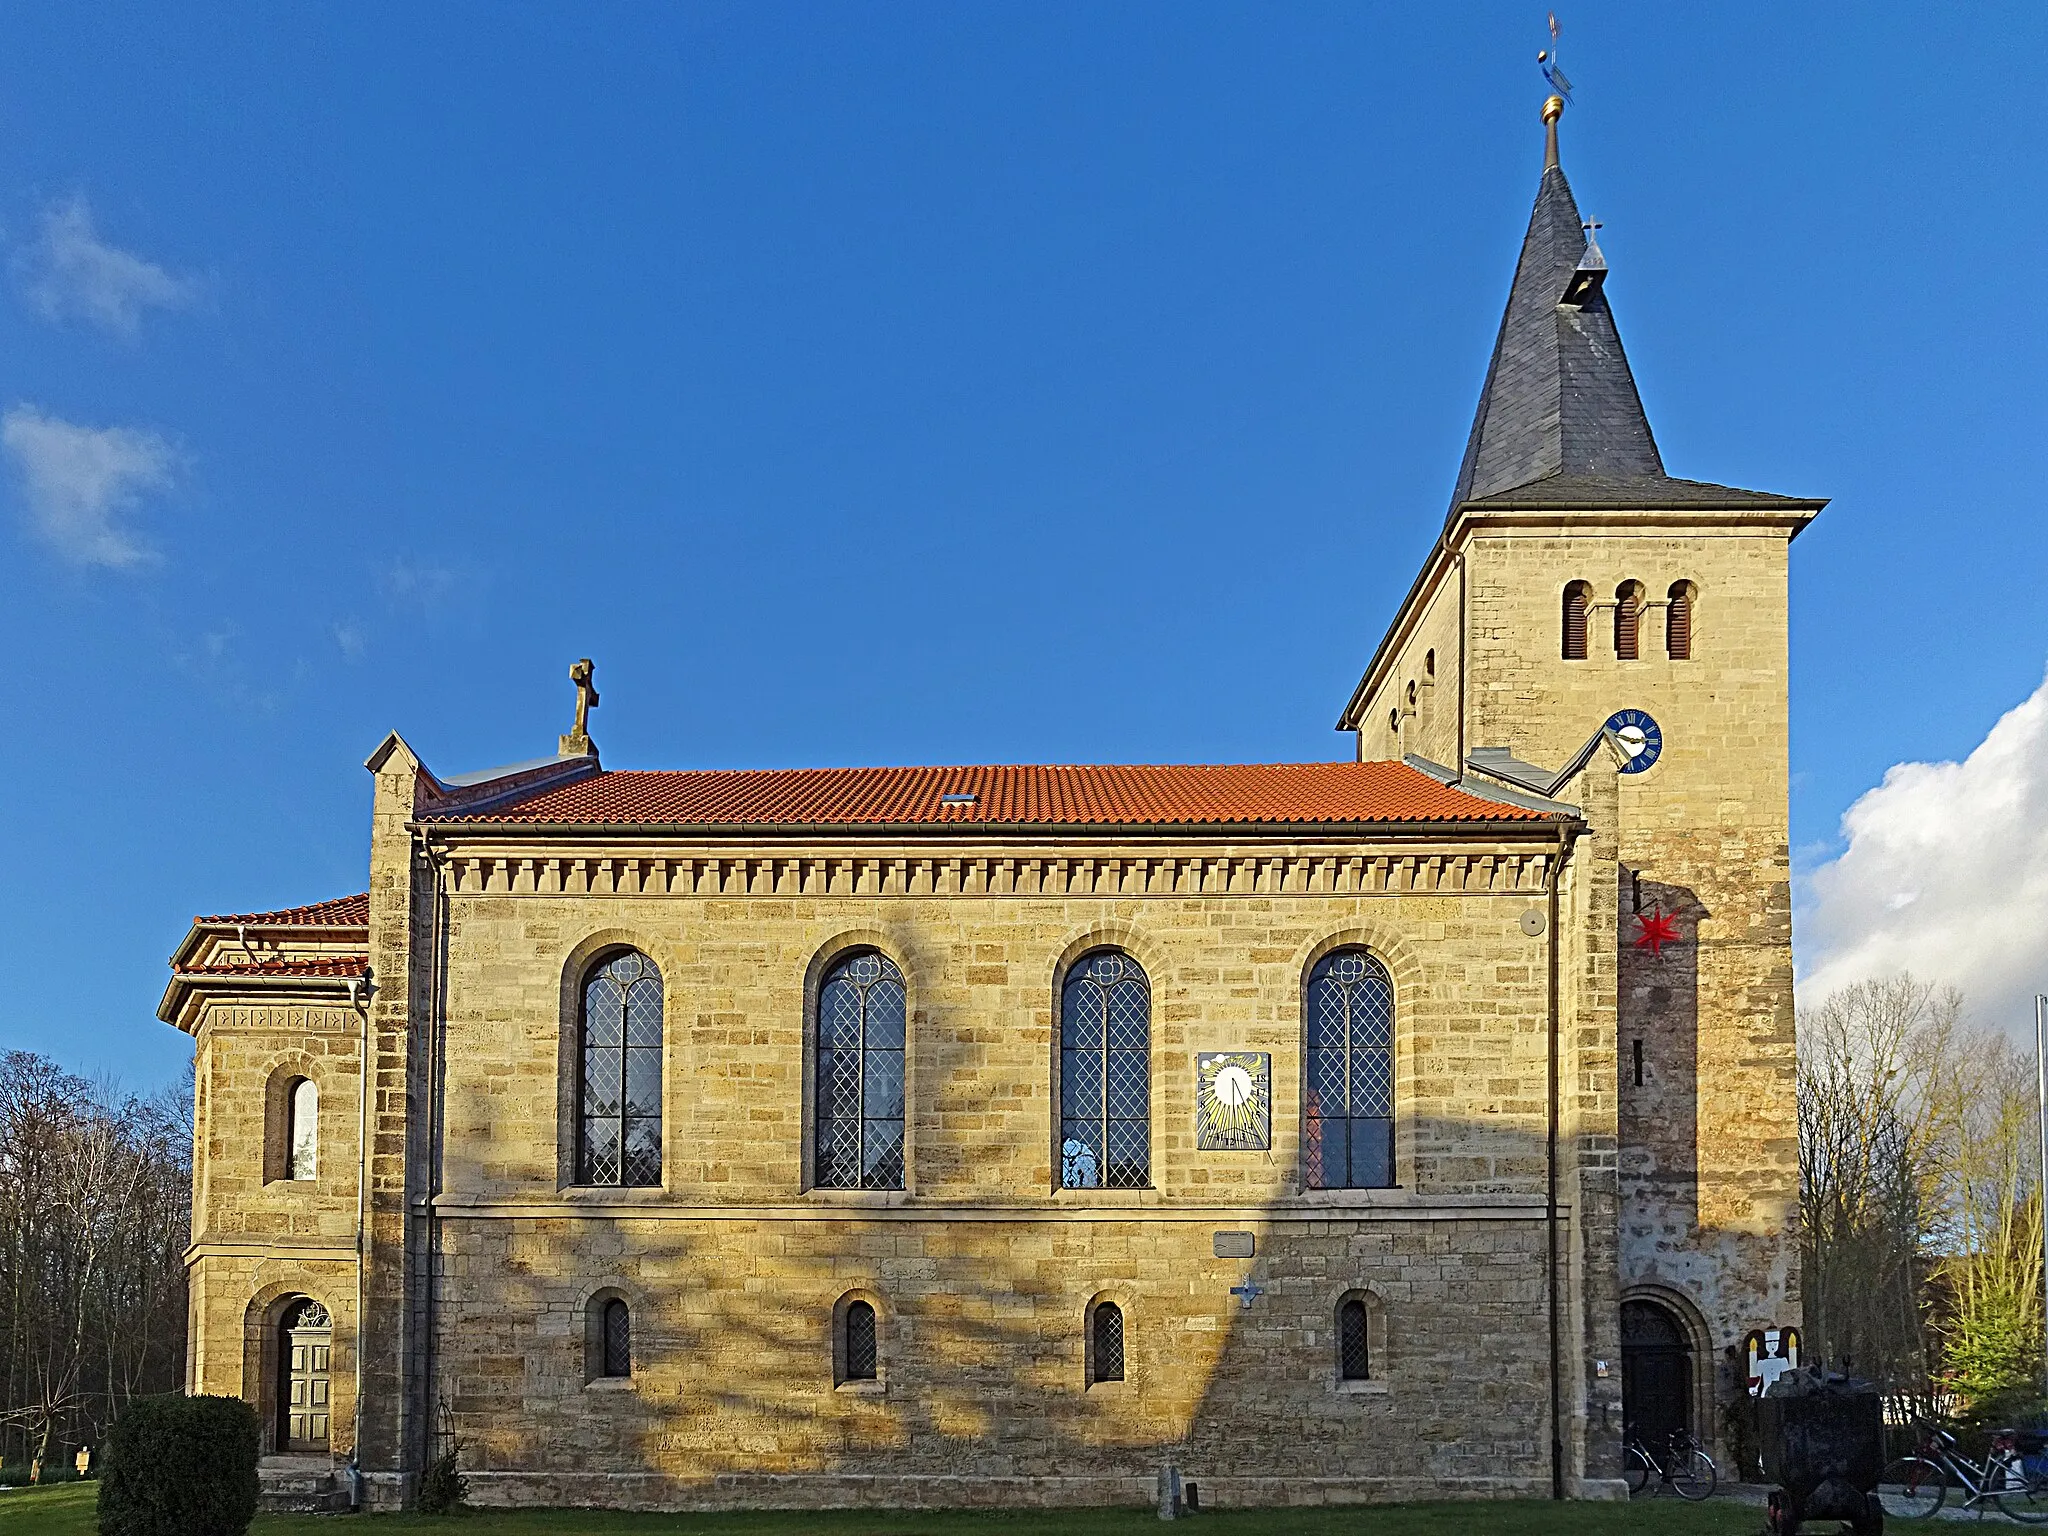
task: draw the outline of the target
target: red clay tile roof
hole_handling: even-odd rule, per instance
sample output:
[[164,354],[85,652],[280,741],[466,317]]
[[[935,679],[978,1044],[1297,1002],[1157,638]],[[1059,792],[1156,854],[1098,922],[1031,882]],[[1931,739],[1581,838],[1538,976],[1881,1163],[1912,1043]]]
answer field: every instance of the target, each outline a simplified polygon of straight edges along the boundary
[[268,958],[249,963],[183,967],[176,973],[182,976],[334,977],[352,977],[366,974],[369,958],[365,955]]
[[[1551,820],[1551,814],[1483,799],[1443,785],[1401,762],[1323,762],[1259,765],[1183,766],[994,766],[606,772],[447,821],[466,824],[667,826],[1212,825]],[[943,804],[949,794],[972,794],[973,803]]]
[[308,905],[266,912],[195,917],[194,922],[199,925],[232,925],[254,927],[294,927],[363,928],[368,927],[369,899],[367,892]]

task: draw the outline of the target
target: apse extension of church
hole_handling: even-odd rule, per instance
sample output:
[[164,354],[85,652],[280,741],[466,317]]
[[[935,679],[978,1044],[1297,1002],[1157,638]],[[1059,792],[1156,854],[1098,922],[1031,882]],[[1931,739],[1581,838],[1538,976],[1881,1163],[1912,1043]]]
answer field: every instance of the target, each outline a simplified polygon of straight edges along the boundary
[[553,757],[476,775],[436,775],[394,734],[373,753],[368,892],[295,909],[199,918],[176,953],[160,1016],[196,1039],[189,1387],[256,1403],[269,1450],[352,1462],[371,1505],[405,1503],[424,1465],[454,1445],[477,1502],[643,1506],[1132,1502],[1148,1498],[1166,1461],[1224,1504],[1515,1492],[1614,1495],[1623,1422],[1715,1434],[1715,1360],[1749,1329],[1799,1320],[1786,744],[1788,544],[1824,503],[1667,476],[1608,308],[1605,263],[1558,164],[1554,100],[1539,191],[1443,531],[1339,718],[1357,760],[1273,765],[606,771],[588,732],[593,673],[579,662],[577,723]]

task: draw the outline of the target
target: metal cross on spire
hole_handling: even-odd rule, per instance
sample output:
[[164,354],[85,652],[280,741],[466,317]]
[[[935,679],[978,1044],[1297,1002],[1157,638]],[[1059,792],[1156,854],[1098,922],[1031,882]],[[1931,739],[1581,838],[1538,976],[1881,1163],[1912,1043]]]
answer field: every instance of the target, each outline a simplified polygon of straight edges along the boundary
[[1549,48],[1538,53],[1538,61],[1544,77],[1556,96],[1569,104],[1572,99],[1572,84],[1561,68],[1558,57],[1557,42],[1561,29],[1554,12],[1548,14],[1547,22],[1551,43]]

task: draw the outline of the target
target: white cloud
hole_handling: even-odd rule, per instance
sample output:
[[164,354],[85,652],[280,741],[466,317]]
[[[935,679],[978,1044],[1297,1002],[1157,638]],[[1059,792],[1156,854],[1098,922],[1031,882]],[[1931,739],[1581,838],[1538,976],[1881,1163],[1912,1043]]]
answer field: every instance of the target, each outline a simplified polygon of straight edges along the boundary
[[18,256],[16,266],[23,296],[38,314],[53,322],[79,317],[127,339],[137,336],[144,311],[151,308],[176,309],[188,306],[198,298],[199,284],[134,254],[109,245],[99,237],[87,199],[80,195],[44,211],[39,238]]
[[1981,1021],[2010,1029],[2031,1029],[2034,993],[2048,990],[2048,680],[2026,700],[2005,715],[1963,762],[1898,763],[1842,817],[1845,849],[1807,878],[1798,919],[1801,1001],[1813,1002],[1848,982],[1907,971],[1924,981],[1957,986]]
[[350,621],[336,623],[331,626],[331,633],[344,658],[352,662],[361,659],[367,651],[367,635],[360,624]]
[[33,530],[62,556],[79,564],[126,568],[149,562],[154,553],[118,520],[138,507],[149,493],[170,489],[182,458],[173,443],[154,431],[123,427],[92,428],[67,422],[20,404],[0,418],[0,443],[20,474],[28,519]]

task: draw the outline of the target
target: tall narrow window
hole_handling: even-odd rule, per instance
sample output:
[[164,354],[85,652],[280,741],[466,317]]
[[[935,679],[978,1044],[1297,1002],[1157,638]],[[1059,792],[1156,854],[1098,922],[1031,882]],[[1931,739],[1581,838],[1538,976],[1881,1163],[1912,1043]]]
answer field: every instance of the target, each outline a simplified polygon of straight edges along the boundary
[[814,1184],[824,1188],[903,1189],[904,1181],[906,993],[902,975],[890,959],[870,949],[840,958],[826,974],[819,992],[815,1068],[816,1123]]
[[878,1363],[877,1318],[874,1307],[866,1301],[854,1300],[846,1306],[844,1316],[844,1381],[871,1381],[877,1379]]
[[1313,1188],[1391,1187],[1394,1182],[1393,1133],[1394,992],[1385,966],[1363,949],[1346,947],[1322,957],[1311,972],[1306,995],[1308,1056],[1304,1132],[1307,1183]]
[[615,1296],[604,1303],[601,1321],[601,1376],[613,1378],[629,1377],[632,1373],[631,1328],[630,1310],[626,1301]]
[[313,1180],[317,1171],[318,1120],[318,1088],[311,1079],[299,1078],[290,1085],[287,1096],[286,1155],[285,1178],[295,1180]]
[[1694,589],[1692,583],[1681,580],[1672,584],[1669,590],[1666,612],[1666,635],[1667,657],[1672,660],[1688,660],[1692,658],[1694,606]]
[[1614,616],[1614,649],[1617,660],[1634,660],[1639,658],[1639,643],[1640,621],[1644,595],[1641,583],[1630,581],[1622,583],[1617,589]]
[[1587,629],[1591,592],[1589,584],[1583,581],[1573,581],[1566,586],[1563,597],[1562,646],[1562,659],[1573,660],[1585,659],[1587,655]]
[[1092,1326],[1093,1382],[1121,1381],[1125,1379],[1125,1336],[1124,1319],[1120,1306],[1104,1300],[1093,1308]]
[[1340,1379],[1353,1381],[1370,1379],[1367,1309],[1363,1300],[1353,1296],[1339,1306],[1337,1322]]
[[609,956],[589,973],[583,987],[579,1075],[577,1182],[584,1185],[650,1187],[661,1183],[663,1004],[661,975],[650,959],[629,949]]
[[1138,1188],[1149,1187],[1149,984],[1137,961],[1120,951],[1105,948],[1083,956],[1069,971],[1061,992],[1061,1185],[1066,1188]]

